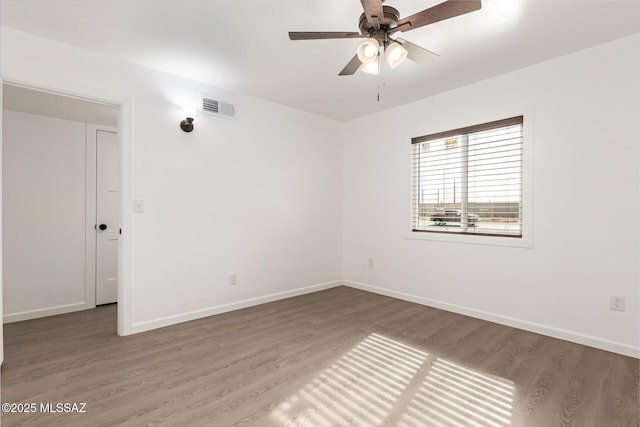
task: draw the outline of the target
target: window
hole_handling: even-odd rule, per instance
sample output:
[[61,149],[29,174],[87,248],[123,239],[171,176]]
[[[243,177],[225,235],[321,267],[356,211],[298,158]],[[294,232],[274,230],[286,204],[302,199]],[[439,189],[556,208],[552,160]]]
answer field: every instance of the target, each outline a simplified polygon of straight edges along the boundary
[[511,118],[450,131],[412,138],[412,227],[415,232],[466,234],[522,238],[522,212],[523,138],[523,116]]

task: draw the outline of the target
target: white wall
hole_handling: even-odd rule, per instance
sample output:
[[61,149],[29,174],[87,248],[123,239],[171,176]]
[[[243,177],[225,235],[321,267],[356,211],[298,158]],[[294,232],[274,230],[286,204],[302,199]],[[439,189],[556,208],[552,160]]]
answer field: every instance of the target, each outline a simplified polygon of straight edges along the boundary
[[4,110],[3,115],[2,215],[4,268],[3,275],[4,314],[5,321],[19,320],[87,308],[94,305],[94,301],[88,301],[85,292],[85,127],[83,123]]
[[[125,241],[132,253],[126,263],[128,305],[124,333],[136,332],[229,309],[333,285],[342,277],[353,285],[625,353],[639,355],[638,261],[640,257],[638,128],[635,124],[640,96],[637,83],[640,36],[631,37],[345,124],[339,123],[246,96],[111,59],[105,56],[2,28],[2,75],[4,79],[105,99],[123,99],[124,176],[126,201],[144,199],[146,213],[134,215],[124,206]],[[535,105],[534,214],[532,249],[409,240],[410,137],[499,118]],[[237,122],[197,115],[192,135],[179,131],[180,104],[196,102],[199,92],[217,95],[238,105]],[[627,295],[627,310],[623,313],[608,311],[609,293]],[[603,221],[603,212],[625,212],[629,220]],[[238,286],[228,287],[227,274],[238,273]],[[367,267],[367,258],[375,258],[375,269]],[[569,222],[557,221],[562,215],[572,218]]]
[[[349,122],[345,128],[344,155],[343,277],[359,287],[631,355],[640,356],[639,257],[639,155],[640,67],[640,36],[633,36],[462,88],[389,111]],[[410,225],[410,138],[512,116],[534,106],[534,136],[534,147],[533,194],[533,248],[521,248],[407,239]],[[626,312],[609,311],[609,294],[626,295]],[[367,258],[375,258],[375,268],[368,268]]]
[[[341,271],[341,127],[339,123],[303,112],[181,78],[12,30],[2,28],[2,77],[6,80],[105,99],[127,99],[120,122],[123,141],[123,192],[126,198],[123,215],[124,239],[131,251],[130,259],[124,261],[127,305],[122,333],[131,333],[239,307],[338,284]],[[189,134],[182,132],[178,124],[182,117],[181,104],[197,103],[200,92],[218,96],[237,105],[237,121],[198,114],[195,119],[195,130]],[[131,199],[143,199],[145,212],[134,216],[131,212]],[[233,287],[227,285],[230,272],[238,275],[238,285]]]

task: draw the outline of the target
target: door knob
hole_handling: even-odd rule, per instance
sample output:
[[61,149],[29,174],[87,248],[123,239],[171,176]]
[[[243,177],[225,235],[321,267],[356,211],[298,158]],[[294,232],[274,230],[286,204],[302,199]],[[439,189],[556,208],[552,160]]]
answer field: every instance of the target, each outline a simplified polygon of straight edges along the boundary
[[100,224],[99,227],[100,230],[105,230],[107,229],[107,225],[105,224]]

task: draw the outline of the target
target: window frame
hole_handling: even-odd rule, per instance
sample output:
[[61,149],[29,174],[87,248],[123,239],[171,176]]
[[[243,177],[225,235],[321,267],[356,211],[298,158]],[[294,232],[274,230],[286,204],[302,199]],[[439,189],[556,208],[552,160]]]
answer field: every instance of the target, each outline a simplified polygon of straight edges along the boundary
[[[534,107],[530,106],[515,113],[505,114],[491,120],[477,120],[483,124],[462,126],[451,130],[429,133],[424,136],[412,138],[409,147],[409,193],[408,232],[407,239],[446,242],[529,248],[533,247],[533,182],[534,124]],[[522,190],[521,233],[521,237],[509,235],[504,235],[473,233],[413,231],[413,216],[415,207],[413,201],[414,192],[413,181],[413,151],[414,141],[424,142],[428,139],[444,138],[453,135],[459,135],[463,132],[480,131],[483,126],[509,120],[504,117],[512,118],[518,116],[522,116],[523,135],[522,140]]]

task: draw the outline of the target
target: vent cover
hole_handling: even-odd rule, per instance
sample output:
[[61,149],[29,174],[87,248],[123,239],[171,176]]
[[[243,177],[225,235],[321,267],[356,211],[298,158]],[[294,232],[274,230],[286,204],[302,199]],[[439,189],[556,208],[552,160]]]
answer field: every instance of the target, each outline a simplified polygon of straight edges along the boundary
[[207,95],[201,95],[201,110],[206,113],[225,118],[235,119],[235,106],[232,104],[220,101],[214,97]]

